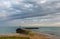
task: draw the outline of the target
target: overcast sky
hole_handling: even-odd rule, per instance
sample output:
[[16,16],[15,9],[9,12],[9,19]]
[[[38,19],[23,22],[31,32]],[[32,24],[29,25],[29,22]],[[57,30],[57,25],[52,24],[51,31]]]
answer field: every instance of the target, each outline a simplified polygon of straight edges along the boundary
[[0,0],[0,26],[60,26],[60,0]]

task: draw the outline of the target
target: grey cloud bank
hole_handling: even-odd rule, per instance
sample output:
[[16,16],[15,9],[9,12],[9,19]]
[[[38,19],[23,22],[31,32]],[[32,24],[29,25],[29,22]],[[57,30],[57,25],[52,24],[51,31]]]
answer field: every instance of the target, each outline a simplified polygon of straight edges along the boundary
[[4,26],[17,26],[21,25],[22,26],[45,26],[43,25],[48,26],[60,26],[60,0],[1,0],[0,3],[0,25],[2,26],[6,25]]

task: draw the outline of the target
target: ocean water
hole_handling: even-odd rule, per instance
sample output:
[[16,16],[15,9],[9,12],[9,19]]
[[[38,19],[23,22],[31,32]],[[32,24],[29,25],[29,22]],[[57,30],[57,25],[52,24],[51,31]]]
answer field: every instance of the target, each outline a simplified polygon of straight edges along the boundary
[[60,36],[60,27],[39,27],[39,29],[33,29],[33,31],[38,32],[49,34],[54,35]]
[[[41,32],[53,35],[60,35],[60,27],[39,27],[39,29],[30,29],[33,31],[37,32]],[[0,27],[0,34],[11,33],[16,33],[16,29],[20,27],[14,26],[12,27],[11,25],[10,27],[6,26],[7,27]]]
[[19,27],[14,27],[10,26],[12,27],[4,26],[6,27],[0,27],[0,34],[4,34],[11,33],[16,33],[16,29]]

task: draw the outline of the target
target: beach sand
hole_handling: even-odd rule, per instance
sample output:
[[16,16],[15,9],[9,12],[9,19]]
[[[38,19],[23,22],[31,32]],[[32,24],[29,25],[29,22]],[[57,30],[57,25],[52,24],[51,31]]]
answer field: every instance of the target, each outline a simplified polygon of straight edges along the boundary
[[40,33],[31,31],[30,30],[26,30],[24,31],[29,32],[29,34],[25,34],[17,33],[12,33],[4,34],[0,34],[0,37],[14,37],[12,36],[19,37],[27,37],[31,39],[60,39],[60,37],[57,36],[44,33]]
[[47,34],[39,33],[34,33],[36,32],[32,33],[31,33],[27,35],[23,34],[14,33],[4,34],[0,34],[0,37],[8,36],[6,37],[11,36],[22,37],[29,37],[31,39],[60,39],[60,37],[55,36]]

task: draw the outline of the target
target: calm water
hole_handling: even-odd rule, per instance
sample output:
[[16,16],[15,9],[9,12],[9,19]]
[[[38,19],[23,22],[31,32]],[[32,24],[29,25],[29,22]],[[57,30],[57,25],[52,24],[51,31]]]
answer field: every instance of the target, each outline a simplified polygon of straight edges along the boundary
[[56,35],[60,36],[60,27],[40,27],[40,28],[36,30],[35,28],[33,31],[39,32],[48,33],[46,34]]
[[[41,27],[38,29],[33,29],[33,31],[46,33],[50,34],[59,35],[60,35],[60,27]],[[11,33],[16,33],[16,29],[20,27],[14,27],[16,26],[12,27],[13,26],[9,27],[5,26],[7,27],[0,27],[0,34]]]
[[11,33],[15,33],[16,32],[16,28],[18,27],[0,27],[0,34]]

